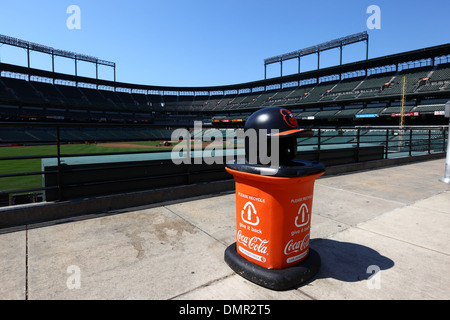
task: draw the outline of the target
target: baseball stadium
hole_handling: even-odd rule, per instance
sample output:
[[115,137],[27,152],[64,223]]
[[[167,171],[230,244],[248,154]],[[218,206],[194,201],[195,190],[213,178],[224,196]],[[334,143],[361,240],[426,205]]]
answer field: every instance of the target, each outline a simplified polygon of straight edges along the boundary
[[[317,70],[241,84],[211,87],[171,87],[147,86],[81,77],[76,74],[77,61],[86,61],[96,65],[102,64],[115,69],[115,63],[6,36],[0,38],[2,43],[48,54],[54,61],[55,55],[69,57],[74,60],[75,76],[2,63],[1,68],[0,150],[2,154],[1,197],[3,206],[33,202],[75,199],[84,196],[94,196],[229,179],[223,168],[225,163],[205,166],[197,165],[188,173],[179,167],[164,163],[167,170],[162,171],[156,164],[170,159],[170,153],[176,142],[171,140],[173,130],[183,128],[193,131],[195,121],[203,128],[191,138],[202,140],[203,148],[211,141],[211,128],[220,131],[224,140],[238,128],[242,128],[250,114],[262,108],[274,106],[290,109],[301,127],[313,130],[315,136],[298,139],[298,158],[320,161],[329,166],[420,156],[445,156],[448,125],[444,113],[444,105],[450,98],[450,48],[448,44],[320,69],[320,52],[340,47],[342,60],[342,47],[358,42],[369,42],[367,31],[287,54],[266,59],[263,66],[276,63],[280,64],[282,73],[283,61],[296,58],[301,71],[300,57],[317,54]],[[239,149],[239,141],[235,141],[236,155]],[[100,166],[105,167],[92,174]]]
[[[261,67],[278,64],[281,75],[243,83],[198,87],[146,85],[116,81],[116,63],[6,35],[0,35],[0,44],[24,49],[28,55],[27,66],[0,62],[0,229],[1,252],[19,257],[10,263],[0,261],[0,299],[247,299],[450,299],[448,235],[450,198],[448,184],[438,181],[444,172],[449,133],[446,104],[450,99],[450,43],[369,59],[369,35],[364,31],[292,52],[265,59]],[[223,250],[235,240],[235,181],[226,168],[228,160],[243,157],[245,141],[236,136],[255,112],[271,107],[286,109],[294,116],[299,128],[311,134],[295,138],[295,159],[324,164],[325,174],[316,182],[310,244],[321,254],[322,266],[315,280],[290,291],[277,292],[263,289],[233,273],[222,260]],[[55,57],[63,57],[74,63],[74,75],[30,67],[30,52],[44,54],[54,64]],[[187,163],[174,164],[173,155],[181,140],[177,132],[180,128],[189,134]],[[356,43],[366,44],[366,59],[343,63],[343,48]],[[82,275],[81,290],[72,290],[66,279],[71,275],[68,266],[79,266]],[[321,54],[331,49],[339,50],[340,64],[321,68]],[[97,69],[97,77],[80,76],[77,71],[78,62],[92,64]],[[317,67],[303,72],[302,63],[305,56],[317,57]],[[283,75],[283,63],[298,61],[298,73]],[[113,81],[98,78],[98,66],[113,69]],[[382,276],[381,289],[377,287],[368,269],[375,265]],[[245,310],[235,306],[221,309],[220,313],[239,313]],[[18,264],[26,277],[13,271]],[[27,252],[23,269],[21,251]],[[27,234],[25,243],[19,244],[23,234]],[[73,254],[65,254],[66,246]]]

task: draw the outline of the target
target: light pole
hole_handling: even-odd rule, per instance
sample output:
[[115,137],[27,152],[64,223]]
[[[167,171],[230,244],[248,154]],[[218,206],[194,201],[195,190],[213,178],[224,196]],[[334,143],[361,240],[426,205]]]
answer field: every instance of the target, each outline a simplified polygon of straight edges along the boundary
[[448,101],[445,106],[445,117],[449,119],[449,126],[447,144],[447,152],[445,169],[445,173],[444,177],[440,178],[439,180],[445,183],[450,183],[450,105],[450,101]]

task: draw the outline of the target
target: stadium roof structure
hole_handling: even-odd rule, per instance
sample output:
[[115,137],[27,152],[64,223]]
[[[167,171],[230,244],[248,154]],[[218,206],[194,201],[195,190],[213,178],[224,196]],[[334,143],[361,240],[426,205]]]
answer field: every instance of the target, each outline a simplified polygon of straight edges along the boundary
[[321,68],[320,67],[320,52],[330,50],[336,48],[340,48],[340,65],[342,65],[342,50],[344,46],[364,41],[366,42],[366,60],[368,59],[368,55],[369,37],[367,31],[362,32],[343,37],[316,45],[284,54],[265,59],[264,64],[265,71],[264,72],[266,80],[267,76],[266,72],[267,70],[267,65],[275,63],[280,63],[280,74],[282,77],[283,69],[283,61],[294,59],[298,59],[298,74],[301,70],[301,57],[313,54],[317,54],[317,69]]
[[103,65],[115,68],[114,69],[114,81],[115,79],[115,71],[116,63],[108,61],[99,59],[96,57],[64,50],[57,49],[44,45],[39,44],[0,34],[0,43],[26,49],[27,51],[27,64],[30,69],[30,51],[34,51],[43,53],[51,55],[52,59],[52,70],[54,73],[54,57],[57,56],[66,58],[73,59],[75,63],[75,75],[77,75],[77,61],[82,61],[96,64],[96,79],[98,79],[98,65]]
[[[6,71],[26,75],[30,78],[32,76],[47,78],[55,80],[56,79],[78,83],[86,83],[98,86],[104,86],[114,88],[124,88],[132,90],[157,91],[165,92],[188,93],[206,92],[211,95],[213,92],[222,91],[236,91],[264,87],[266,88],[275,85],[292,82],[299,82],[303,80],[316,79],[332,75],[338,75],[340,80],[342,74],[365,70],[367,75],[367,70],[392,65],[398,70],[399,65],[412,61],[416,61],[424,59],[433,59],[432,64],[435,58],[450,55],[450,43],[415,50],[345,64],[314,70],[267,79],[235,84],[214,86],[179,86],[175,87],[171,86],[144,85],[140,84],[124,83],[115,81],[80,76],[55,72],[9,64],[4,63],[0,63],[0,71]],[[22,47],[46,50],[52,50],[36,46],[34,46],[27,42],[17,42],[16,44]],[[99,65],[103,60],[95,60]],[[5,42],[6,37],[2,38]]]

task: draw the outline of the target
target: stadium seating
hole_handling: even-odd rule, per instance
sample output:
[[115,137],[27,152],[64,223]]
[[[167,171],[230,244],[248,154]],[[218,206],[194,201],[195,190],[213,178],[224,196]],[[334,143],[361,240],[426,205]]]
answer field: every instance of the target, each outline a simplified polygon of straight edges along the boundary
[[415,91],[419,87],[419,83],[421,79],[427,78],[431,70],[429,66],[424,68],[403,70],[400,72],[398,74],[393,81],[391,81],[390,85],[383,90],[379,95],[401,95],[402,91],[403,77],[407,78],[406,79],[406,92],[411,93]]
[[334,117],[334,115],[339,111],[337,110],[324,110],[326,111],[321,111],[315,114],[315,118],[330,118]]
[[63,105],[65,102],[63,94],[52,84],[48,83],[34,81],[30,83],[32,84],[32,86],[37,90],[38,94],[42,96],[45,100],[45,101],[51,105]]
[[347,109],[341,111],[334,115],[334,118],[353,118],[355,117],[357,113],[361,111],[362,107],[357,108]]
[[431,81],[436,82],[441,81],[450,80],[450,63],[445,63],[447,64],[442,64],[438,65],[435,71],[431,74],[430,79]]
[[[154,128],[138,128],[116,127],[111,128],[107,127],[98,128],[82,127],[64,127],[60,129],[60,140],[65,141],[83,143],[87,141],[91,142],[106,141],[121,141],[129,139],[130,141],[141,140],[171,140],[172,130],[168,129]],[[23,127],[0,127],[0,143],[30,143],[30,144],[46,142],[55,142],[57,138],[56,128],[28,127]]]
[[22,128],[21,130],[16,130],[9,127],[0,127],[0,143],[6,143],[10,141],[15,142],[23,142],[36,140],[35,138],[28,133],[26,128]]
[[[404,64],[409,67],[397,71],[387,68],[385,72],[371,73],[366,76],[360,76],[364,72],[354,73],[358,76],[337,80],[335,75],[301,80],[296,85],[291,82],[289,87],[285,87],[281,84],[251,88],[218,92],[186,95],[176,94],[176,87],[170,95],[149,93],[144,90],[114,91],[112,87],[103,87],[93,84],[76,84],[72,81],[57,81],[53,84],[50,79],[41,82],[33,78],[28,82],[24,76],[16,79],[2,73],[0,80],[0,119],[10,119],[14,116],[33,119],[60,119],[76,121],[151,121],[159,117],[159,123],[167,123],[171,121],[175,124],[191,118],[185,116],[191,115],[200,119],[211,119],[218,113],[224,113],[229,120],[243,118],[242,114],[249,114],[260,108],[270,106],[280,106],[301,111],[296,114],[301,118],[314,116],[316,120],[330,118],[343,119],[366,114],[388,115],[400,111],[397,107],[384,110],[370,110],[370,101],[385,100],[384,107],[390,107],[389,101],[398,101],[402,93],[402,82],[405,75],[407,83],[406,90],[407,95],[414,94],[432,95],[436,93],[446,93],[450,91],[450,64],[446,59],[445,63],[416,67],[411,64]],[[415,105],[404,111],[410,112],[421,103],[419,99]],[[421,112],[441,111],[420,107]],[[347,108],[350,104],[359,103],[360,108]],[[162,116],[170,113],[163,122]]]
[[421,105],[416,106],[412,111],[418,112],[421,114],[434,114],[434,112],[438,111],[442,111],[442,113],[445,109],[445,104],[443,103],[439,104],[435,104]]
[[2,78],[2,83],[6,86],[6,90],[10,92],[13,96],[17,98],[18,101],[25,103],[33,103],[37,101],[42,102],[44,101],[43,96],[38,93],[32,86],[29,82],[20,79],[8,78]]
[[371,91],[375,90],[379,92],[380,91],[381,91],[384,85],[391,82],[391,80],[395,77],[395,73],[389,72],[390,73],[386,73],[370,75],[364,79],[363,83],[360,84],[357,89],[360,91]]

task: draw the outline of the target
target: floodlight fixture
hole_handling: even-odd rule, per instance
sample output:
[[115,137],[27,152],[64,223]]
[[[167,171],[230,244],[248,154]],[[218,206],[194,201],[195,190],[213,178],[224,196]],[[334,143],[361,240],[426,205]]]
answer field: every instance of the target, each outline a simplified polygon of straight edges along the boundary
[[115,77],[115,63],[108,61],[99,59],[95,57],[83,54],[80,54],[69,51],[57,49],[47,46],[4,35],[0,35],[0,43],[26,49],[27,53],[28,66],[30,69],[30,51],[41,52],[52,56],[52,70],[54,73],[54,57],[57,56],[72,59],[75,61],[75,75],[77,75],[77,61],[83,61],[96,64],[96,73],[98,79],[98,65],[103,65],[108,66],[114,68],[114,81],[116,81]]
[[366,41],[366,61],[368,58],[368,35],[367,31],[362,32],[343,37],[306,48],[275,56],[264,60],[265,74],[265,80],[266,78],[266,68],[268,64],[281,63],[281,77],[282,75],[282,65],[283,61],[294,59],[298,59],[298,63],[299,65],[298,69],[300,74],[300,58],[307,55],[316,54],[318,55],[318,70],[320,65],[320,52],[336,48],[340,48],[340,64],[342,64],[342,50],[343,46],[344,46],[359,42]]

